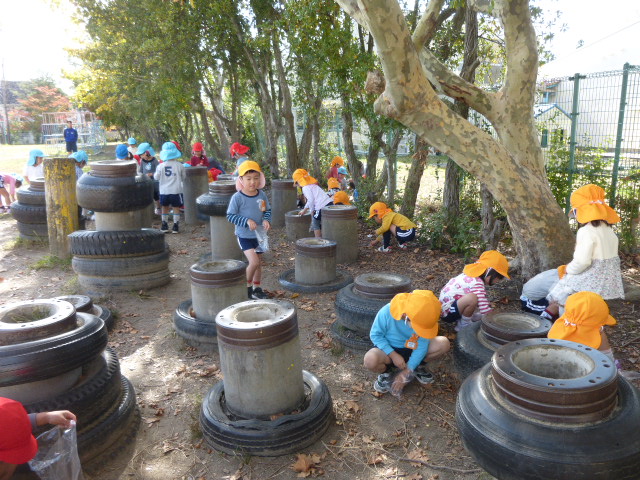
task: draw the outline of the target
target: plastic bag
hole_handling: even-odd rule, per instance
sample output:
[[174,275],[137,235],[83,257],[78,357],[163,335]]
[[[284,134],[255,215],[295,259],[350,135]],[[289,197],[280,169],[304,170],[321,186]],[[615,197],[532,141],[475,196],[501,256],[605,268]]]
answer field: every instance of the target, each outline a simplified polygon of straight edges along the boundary
[[259,252],[263,253],[269,251],[269,244],[267,232],[263,226],[257,226],[255,230],[256,236],[259,244],[257,248],[256,247],[256,252]]
[[402,393],[405,386],[412,381],[415,377],[414,372],[407,370],[400,370],[392,377],[390,381],[391,385],[390,393],[397,398],[400,399],[402,398]]
[[29,463],[30,468],[43,480],[84,480],[77,449],[76,423],[72,420],[70,428],[66,429],[57,426],[41,434],[37,438],[39,448],[37,454]]

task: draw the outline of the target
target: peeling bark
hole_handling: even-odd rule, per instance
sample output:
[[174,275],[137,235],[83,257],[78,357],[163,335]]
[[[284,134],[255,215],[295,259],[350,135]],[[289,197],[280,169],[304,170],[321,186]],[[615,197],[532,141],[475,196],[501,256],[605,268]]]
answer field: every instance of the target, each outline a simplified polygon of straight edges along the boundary
[[417,136],[415,144],[415,151],[405,185],[404,195],[400,209],[400,213],[410,218],[414,216],[417,199],[421,182],[427,162],[429,145],[421,138]]

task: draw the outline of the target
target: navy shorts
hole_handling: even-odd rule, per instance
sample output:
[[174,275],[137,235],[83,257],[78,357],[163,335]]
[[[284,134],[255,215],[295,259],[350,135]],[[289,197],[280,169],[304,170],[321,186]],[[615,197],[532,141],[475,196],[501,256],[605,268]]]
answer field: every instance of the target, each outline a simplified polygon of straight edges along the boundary
[[523,295],[520,297],[521,305],[523,311],[537,315],[539,315],[543,313],[549,305],[548,299],[544,298],[537,300],[532,300]]
[[451,305],[448,312],[446,316],[442,317],[443,322],[451,323],[455,322],[461,318],[462,316],[459,311],[456,299]]
[[[394,346],[394,351],[399,354],[401,355],[405,362],[405,363],[408,362],[413,352],[414,351],[408,348],[395,348]],[[388,372],[390,368],[394,368],[393,362],[387,366],[387,370]],[[420,363],[420,365],[427,363],[423,359]]]
[[160,205],[162,206],[181,207],[183,204],[183,194],[168,194],[166,195],[160,194],[159,199],[160,197]]
[[66,145],[66,151],[69,152],[77,152],[77,141],[73,141],[69,142],[67,140]]
[[[237,237],[238,243],[242,251],[245,251],[251,249],[257,249],[259,246],[259,242],[257,238],[249,238]],[[259,254],[264,253],[260,251],[259,251],[255,252]]]

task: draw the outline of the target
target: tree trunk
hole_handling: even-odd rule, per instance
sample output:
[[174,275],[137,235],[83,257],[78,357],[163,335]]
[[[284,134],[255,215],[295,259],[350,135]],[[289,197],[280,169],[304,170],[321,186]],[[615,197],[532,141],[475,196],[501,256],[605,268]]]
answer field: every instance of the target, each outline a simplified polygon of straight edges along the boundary
[[412,162],[405,185],[404,195],[400,210],[400,213],[412,219],[414,214],[421,182],[428,158],[428,153],[429,145],[422,139],[417,136],[415,143],[415,152],[412,158]]
[[306,168],[309,163],[308,161],[314,135],[314,130],[318,122],[318,118],[322,103],[323,98],[319,95],[315,97],[312,103],[312,109],[307,119],[302,137],[300,143],[298,153],[302,168]]
[[367,168],[366,167],[367,174],[371,180],[375,180],[377,176],[377,166],[382,140],[383,132],[379,130],[375,131],[371,129],[371,125],[369,125],[370,131],[369,139],[370,141],[366,162]]
[[502,234],[504,230],[504,222],[495,218],[494,211],[494,204],[493,197],[485,185],[481,185],[481,196],[482,204],[481,209],[482,231],[482,238],[488,249],[496,249],[500,240]]
[[313,155],[311,171],[313,176],[317,179],[323,178],[321,169],[320,164],[320,150],[319,146],[320,142],[320,133],[321,135],[319,120],[319,115],[315,115],[312,119],[313,143]]
[[443,207],[446,217],[448,218],[447,223],[452,223],[448,220],[454,220],[460,214],[460,194],[461,182],[463,171],[455,162],[448,158],[446,165],[445,174],[445,183],[443,193]]
[[343,125],[342,136],[347,164],[347,166],[351,174],[353,181],[357,185],[363,173],[363,169],[362,162],[358,159],[353,142],[353,131],[354,127],[350,99],[346,94],[342,94],[341,97],[342,103],[341,114],[344,126]]

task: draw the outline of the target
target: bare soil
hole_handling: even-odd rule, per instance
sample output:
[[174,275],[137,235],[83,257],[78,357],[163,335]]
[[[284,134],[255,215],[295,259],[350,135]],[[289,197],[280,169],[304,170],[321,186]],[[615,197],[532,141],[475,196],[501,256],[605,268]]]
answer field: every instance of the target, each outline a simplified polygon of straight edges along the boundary
[[[283,228],[271,233],[272,251],[264,255],[263,287],[297,306],[304,366],[327,383],[333,399],[335,422],[320,441],[296,455],[271,458],[226,455],[209,449],[197,424],[202,398],[221,377],[218,354],[206,354],[185,345],[172,328],[173,312],[180,303],[190,297],[189,267],[211,248],[205,226],[185,227],[179,235],[166,235],[171,251],[171,282],[162,288],[116,293],[93,299],[118,315],[109,342],[120,358],[122,371],[134,384],[143,421],[132,448],[92,478],[107,479],[197,479],[288,479],[319,476],[339,480],[382,478],[410,480],[484,480],[492,478],[480,469],[461,445],[454,419],[456,393],[460,383],[452,367],[451,354],[430,366],[437,380],[432,385],[409,384],[401,399],[375,393],[371,387],[375,376],[362,368],[362,353],[351,353],[332,341],[328,330],[335,318],[334,307],[335,293],[295,295],[282,290],[277,280],[280,273],[294,266],[294,248],[285,240]],[[0,215],[0,293],[1,303],[83,293],[70,266],[49,261],[47,246],[17,241],[17,229],[10,215]],[[412,250],[381,254],[367,246],[371,225],[361,226],[359,263],[344,268],[355,276],[364,272],[389,271],[411,276],[414,287],[438,292],[449,278],[460,272],[465,262],[456,256],[419,247]],[[619,324],[608,330],[613,347],[625,370],[635,371],[640,357],[640,325],[636,311],[638,301],[612,301],[612,312]],[[489,290],[497,310],[519,310],[519,282],[512,280]],[[624,257],[624,278],[631,286],[640,284],[637,257]],[[443,330],[453,340],[456,332]],[[35,270],[46,263],[52,266]]]

